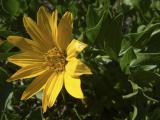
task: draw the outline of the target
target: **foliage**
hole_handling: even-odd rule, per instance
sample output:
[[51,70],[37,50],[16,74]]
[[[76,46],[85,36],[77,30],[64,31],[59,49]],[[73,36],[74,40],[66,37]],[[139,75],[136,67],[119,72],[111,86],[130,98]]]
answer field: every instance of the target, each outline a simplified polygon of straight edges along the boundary
[[[160,30],[160,0],[76,0],[1,0],[0,7],[0,96],[0,106],[1,120],[18,120],[22,119],[29,120],[91,120],[158,120],[160,119],[159,111],[160,113]],[[19,49],[13,46],[6,41],[7,36],[12,35],[28,36],[23,28],[22,18],[25,13],[35,19],[37,10],[42,4],[51,11],[57,8],[61,16],[67,10],[72,12],[74,16],[74,37],[83,41],[89,45],[89,46],[80,56],[91,69],[94,74],[91,76],[82,76],[82,85],[83,91],[86,97],[82,102],[68,95],[66,91],[62,91],[57,100],[56,104],[44,114],[42,114],[41,107],[41,93],[26,101],[20,101],[20,97],[23,91],[31,81],[29,80],[20,81],[11,83],[7,83],[6,81],[19,67],[7,62],[7,57],[17,53]]]

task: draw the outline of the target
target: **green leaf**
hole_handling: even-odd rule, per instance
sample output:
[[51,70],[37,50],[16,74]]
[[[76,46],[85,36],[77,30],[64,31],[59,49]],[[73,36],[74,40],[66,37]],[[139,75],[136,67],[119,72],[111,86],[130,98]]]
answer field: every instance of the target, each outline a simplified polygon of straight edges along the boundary
[[[94,43],[97,38],[98,35],[102,26],[103,20],[105,16],[106,18],[107,14],[108,13],[104,13],[103,15],[95,27],[89,28],[86,30],[86,35],[89,41],[89,42]],[[89,26],[91,26],[90,24]],[[89,20],[88,19],[88,21],[89,21]],[[92,24],[93,24],[93,23],[92,22]]]
[[121,49],[119,54],[120,56],[124,54],[125,51],[131,47],[131,43],[125,39],[123,39],[121,45]]
[[70,12],[71,11],[73,14],[73,16],[77,16],[78,10],[77,6],[76,5],[76,1],[71,1],[69,4],[68,8]]
[[8,73],[4,68],[0,67],[0,95],[1,93],[0,98],[1,102],[0,103],[0,113],[2,111],[5,106],[5,101],[9,94],[11,89],[11,85],[9,85],[6,81],[6,80],[8,77]]
[[136,59],[133,61],[132,62],[130,66],[135,67],[135,66],[144,65],[155,65],[160,63],[160,53],[136,53],[137,59]]
[[151,38],[153,35],[154,31],[158,28],[160,28],[160,23],[155,23],[157,24],[150,24],[141,32],[137,33],[133,33],[126,35],[126,38],[130,41],[133,46],[137,48],[141,48],[145,46],[145,44],[146,46],[149,41],[150,43]]
[[14,46],[11,44],[10,44],[7,40],[2,43],[4,44],[1,44],[0,48],[0,52],[9,52]]
[[[155,69],[159,66],[155,65],[141,65],[137,66],[139,70],[146,71],[150,71]],[[132,68],[132,67],[131,66],[131,68]]]
[[109,15],[104,17],[103,24],[99,34],[98,35],[96,40],[95,43],[100,49],[104,49],[105,51],[112,59],[117,60],[118,58],[119,53],[121,48],[122,36],[122,22],[123,16],[124,15],[120,14],[119,15],[113,18],[110,16]]
[[88,10],[86,16],[86,24],[88,29],[91,28],[95,27],[97,25],[98,21],[98,16],[96,12],[91,5],[89,5]]
[[131,61],[132,61],[137,58],[136,57],[136,56],[132,47],[128,49],[124,54],[120,61],[120,65],[122,70],[123,71],[127,74],[131,72],[130,71],[129,69]]
[[3,8],[6,12],[12,15],[16,15],[18,12],[20,8],[20,4],[18,0],[1,0]]
[[[96,41],[97,38],[98,40],[98,36],[100,33],[104,23],[104,19],[105,21],[108,15],[109,9],[109,1],[107,0],[102,1],[104,2],[104,6],[101,12],[101,9],[100,11],[95,11],[93,7],[93,6],[90,5],[88,8],[87,14],[86,17],[86,25],[87,23],[86,35],[90,43],[94,44]],[[99,18],[98,12],[99,12],[100,16]]]

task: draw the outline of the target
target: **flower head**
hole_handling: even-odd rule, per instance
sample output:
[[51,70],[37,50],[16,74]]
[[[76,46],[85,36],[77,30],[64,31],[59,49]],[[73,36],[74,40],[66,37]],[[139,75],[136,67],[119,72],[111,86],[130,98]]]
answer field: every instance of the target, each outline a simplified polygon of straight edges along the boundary
[[79,76],[83,74],[92,74],[90,70],[86,65],[76,58],[79,53],[88,45],[72,38],[73,21],[73,17],[71,13],[67,12],[63,15],[57,26],[57,13],[56,9],[51,15],[44,7],[40,7],[37,14],[37,24],[30,18],[26,16],[23,17],[23,21],[27,32],[30,36],[32,40],[23,37],[17,36],[9,36],[8,41],[19,48],[22,52],[22,53],[14,55],[8,58],[8,61],[14,63],[22,68],[10,77],[8,81],[14,81],[16,80],[35,77],[34,79],[24,92],[21,99],[25,100],[31,97],[40,91],[43,91],[43,95],[42,104],[44,113],[47,109],[47,107],[52,107],[55,101],[63,86],[63,84],[65,88],[70,95],[76,98],[83,99],[84,97],[83,93],[81,89],[81,82]]

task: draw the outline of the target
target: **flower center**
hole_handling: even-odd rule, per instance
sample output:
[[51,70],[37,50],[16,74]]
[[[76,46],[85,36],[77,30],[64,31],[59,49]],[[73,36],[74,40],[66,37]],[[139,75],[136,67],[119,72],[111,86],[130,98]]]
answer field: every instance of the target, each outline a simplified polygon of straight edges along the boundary
[[45,60],[45,64],[48,68],[49,66],[49,69],[52,69],[57,72],[60,71],[64,70],[64,69],[66,62],[65,58],[65,54],[61,52],[55,47],[54,48],[50,50],[46,53],[45,54],[44,56]]

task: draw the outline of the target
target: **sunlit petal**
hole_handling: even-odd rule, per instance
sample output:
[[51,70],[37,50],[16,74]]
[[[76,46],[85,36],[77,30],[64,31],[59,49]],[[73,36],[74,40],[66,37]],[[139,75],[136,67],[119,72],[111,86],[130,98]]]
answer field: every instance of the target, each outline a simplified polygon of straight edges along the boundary
[[37,24],[39,28],[42,32],[45,38],[45,41],[48,42],[49,45],[53,45],[51,46],[54,47],[54,44],[52,38],[52,32],[50,22],[51,18],[51,14],[48,12],[46,8],[42,6],[43,7],[40,7],[37,13]]
[[68,12],[66,12],[61,19],[58,25],[58,36],[57,41],[58,39],[58,45],[60,46],[61,50],[62,50],[64,51],[67,47],[70,42],[71,42],[72,38],[73,21],[73,17],[72,13]]
[[58,13],[56,9],[52,14],[50,21],[51,28],[52,32],[52,39],[54,40],[52,40],[59,49],[59,47],[57,41],[57,25]]
[[45,36],[44,36],[42,31],[39,29],[37,25],[30,17],[24,16],[23,19],[24,25],[26,29],[26,30],[32,39],[37,42],[37,45],[38,43],[40,47],[45,51],[46,51],[52,47],[46,40]]
[[21,99],[21,100],[25,100],[28,99],[34,95],[38,92],[42,90],[45,86],[46,83],[48,79],[52,73],[51,71],[47,71],[45,72],[41,75],[33,80],[32,82],[23,93]]
[[19,66],[23,67],[35,64],[38,64],[39,62],[39,64],[43,62],[44,60],[43,56],[38,55],[33,53],[32,54],[30,53],[24,52],[26,53],[22,53],[11,56],[8,58],[8,61],[13,63]]
[[87,65],[86,65],[78,59],[77,58],[73,58],[72,60],[68,62],[65,68],[68,73],[73,77],[79,77],[80,75],[87,74],[92,74],[92,73],[88,67]]
[[70,61],[73,57],[77,57],[77,56],[83,49],[87,47],[87,44],[86,44],[74,39],[74,41],[73,39],[69,45],[68,44],[67,51],[67,60]]
[[8,82],[20,79],[30,78],[38,76],[45,72],[47,69],[44,68],[46,67],[42,67],[42,64],[35,64],[33,65],[27,66],[22,68],[19,70],[8,79]]
[[8,42],[21,49],[22,51],[27,52],[35,52],[41,54],[42,54],[43,51],[42,50],[36,43],[36,42],[33,41],[19,36],[10,36],[7,38]]
[[42,101],[42,105],[43,113],[45,113],[46,112],[48,104],[47,98],[47,94],[44,93],[44,89],[43,92]]
[[49,79],[46,85],[44,93],[45,94],[47,95],[48,105],[48,107],[52,107],[55,102],[56,99],[59,93],[62,88],[63,84],[63,72],[58,72],[60,73],[55,73],[57,74],[53,75],[53,77],[49,78]]
[[70,76],[66,71],[65,73],[64,80],[64,84],[67,91],[70,95],[76,98],[78,98],[83,99],[84,97],[83,93],[81,89],[81,82],[79,78],[74,78]]

